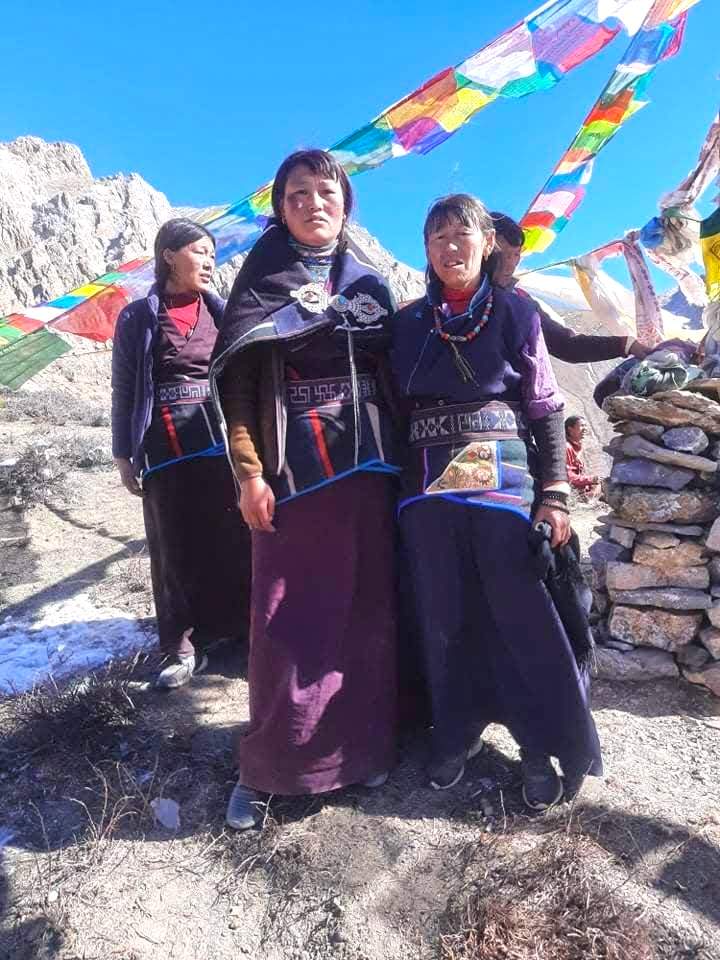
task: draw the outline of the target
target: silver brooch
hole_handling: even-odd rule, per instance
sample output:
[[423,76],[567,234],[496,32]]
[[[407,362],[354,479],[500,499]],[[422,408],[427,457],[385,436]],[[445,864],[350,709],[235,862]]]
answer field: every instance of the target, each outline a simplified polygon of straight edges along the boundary
[[296,290],[290,292],[291,296],[296,299],[303,308],[314,314],[319,314],[324,312],[330,304],[331,300],[330,296],[325,288],[324,284],[318,281],[314,281],[305,284]]

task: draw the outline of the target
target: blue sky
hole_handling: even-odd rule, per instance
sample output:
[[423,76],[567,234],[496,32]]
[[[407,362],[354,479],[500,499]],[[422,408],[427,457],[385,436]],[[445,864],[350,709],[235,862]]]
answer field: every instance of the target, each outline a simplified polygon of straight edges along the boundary
[[[129,0],[114,8],[85,0],[62,4],[49,0],[34,0],[26,5],[4,4],[0,42],[0,141],[27,134],[79,144],[96,176],[137,171],[178,205],[237,200],[271,177],[283,155],[301,146],[326,146],[355,129],[444,67],[458,63],[538,6],[540,0],[457,0],[442,5],[424,0],[323,5],[276,0],[271,4],[219,0],[203,4],[180,0]],[[475,193],[491,207],[519,217],[538,192],[601,89],[628,42],[623,34],[607,50],[570,74],[555,89],[519,100],[495,102],[429,156],[401,158],[355,178],[357,218],[400,258],[422,267],[421,225],[428,203],[440,194],[460,190]],[[692,166],[718,103],[720,0],[702,0],[691,12],[681,55],[659,66],[649,90],[652,103],[631,120],[598,158],[588,197],[569,226],[546,254],[528,261],[529,266],[583,252],[645,222],[655,213],[658,195],[674,187]],[[710,210],[711,189],[701,209]]]

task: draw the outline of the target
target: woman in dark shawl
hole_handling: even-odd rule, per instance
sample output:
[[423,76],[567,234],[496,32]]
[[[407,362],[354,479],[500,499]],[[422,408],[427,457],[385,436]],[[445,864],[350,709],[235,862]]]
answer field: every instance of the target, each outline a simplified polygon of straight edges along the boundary
[[162,225],[155,241],[155,283],[147,296],[128,305],[118,317],[112,356],[112,452],[123,484],[131,494],[142,496],[159,638],[164,665],[157,679],[158,687],[171,688],[185,684],[208,664],[203,645],[223,637],[246,637],[250,580],[249,534],[238,510],[234,484],[208,388],[208,366],[225,302],[208,290],[215,262],[215,240],[200,224],[179,217]]
[[239,271],[228,302],[211,369],[211,386],[224,425],[244,517],[252,531],[253,580],[249,671],[250,726],[238,745],[239,779],[228,804],[226,823],[239,830],[258,821],[262,794],[317,794],[360,782],[372,787],[384,782],[395,753],[395,671],[394,475],[393,432],[384,394],[384,364],[393,305],[387,284],[344,234],[353,199],[347,175],[329,153],[309,149],[289,156],[277,171],[272,190],[274,216]]
[[565,788],[574,790],[585,774],[601,774],[600,748],[588,703],[585,672],[579,671],[569,639],[538,570],[528,539],[531,521],[550,525],[553,548],[565,544],[570,538],[562,401],[543,340],[539,318],[532,302],[491,284],[485,265],[494,245],[493,219],[471,195],[452,195],[434,203],[427,216],[424,233],[429,266],[427,296],[401,309],[394,320],[392,362],[398,390],[412,405],[409,466],[404,476],[400,521],[405,557],[411,579],[432,713],[431,784],[439,790],[453,786],[463,775],[466,759],[482,747],[481,730],[492,721],[506,724],[521,747],[523,795],[528,806],[543,810],[560,800],[564,787],[550,760],[556,756],[566,778]]

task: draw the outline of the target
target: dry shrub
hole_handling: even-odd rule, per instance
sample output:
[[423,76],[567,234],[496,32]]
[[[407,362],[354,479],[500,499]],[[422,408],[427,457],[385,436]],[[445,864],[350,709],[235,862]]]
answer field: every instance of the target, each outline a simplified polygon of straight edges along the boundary
[[0,496],[6,496],[24,506],[44,502],[53,491],[61,491],[69,470],[76,468],[90,468],[109,465],[112,461],[109,443],[82,436],[60,436],[49,442],[43,434],[29,442],[18,457],[2,466],[0,470]]
[[111,665],[102,671],[91,674],[78,683],[73,683],[60,690],[52,682],[39,686],[9,701],[6,709],[10,712],[15,749],[41,754],[47,752],[79,756],[92,755],[116,739],[119,732],[135,723],[136,707],[128,691],[128,665]]
[[658,956],[647,926],[639,921],[635,913],[613,894],[592,870],[592,843],[581,837],[551,835],[521,857],[512,858],[502,869],[490,871],[459,904],[451,904],[446,915],[447,932],[441,937],[441,960],[657,960]]
[[109,408],[97,402],[92,402],[70,394],[63,394],[56,390],[42,390],[30,392],[4,392],[0,397],[0,417],[7,421],[31,420],[54,425],[81,424],[86,426],[105,427],[109,425]]

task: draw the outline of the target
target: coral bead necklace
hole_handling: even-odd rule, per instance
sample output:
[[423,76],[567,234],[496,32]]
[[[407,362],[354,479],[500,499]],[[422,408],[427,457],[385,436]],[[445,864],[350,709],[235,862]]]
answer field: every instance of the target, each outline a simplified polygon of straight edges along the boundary
[[445,317],[440,307],[435,306],[433,311],[435,332],[451,349],[454,362],[464,383],[472,382],[477,383],[474,370],[470,364],[460,353],[457,344],[469,343],[473,341],[487,324],[492,310],[493,302],[493,293],[491,289],[480,319],[467,334],[461,335],[449,333],[442,328],[442,322]]
[[440,307],[434,307],[434,323],[436,332],[441,339],[446,342],[451,342],[468,343],[475,339],[479,333],[486,325],[489,319],[493,304],[493,293],[490,291],[480,319],[468,334],[462,335],[455,335],[447,333],[442,327],[442,320],[446,319]]

